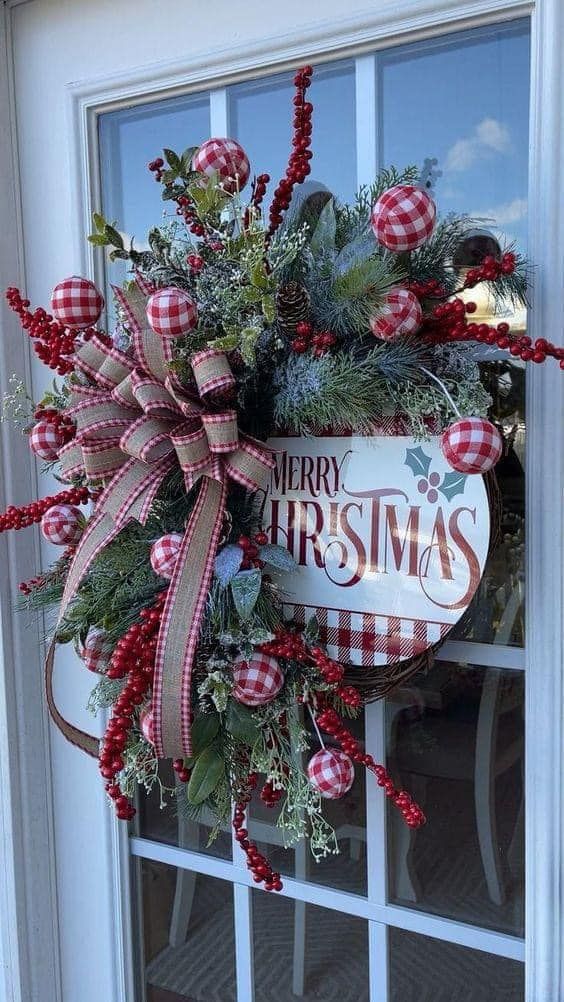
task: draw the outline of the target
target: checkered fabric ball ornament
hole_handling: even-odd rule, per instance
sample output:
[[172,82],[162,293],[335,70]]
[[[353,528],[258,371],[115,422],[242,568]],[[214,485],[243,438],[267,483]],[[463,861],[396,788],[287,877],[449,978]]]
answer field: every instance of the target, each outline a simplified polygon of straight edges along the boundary
[[194,156],[192,163],[193,169],[208,176],[217,172],[224,191],[232,194],[238,190],[242,190],[246,184],[250,175],[250,164],[247,156],[241,145],[231,138],[211,138],[202,144]]
[[141,712],[139,719],[139,724],[142,735],[150,744],[154,744],[154,720],[152,711],[150,709],[146,709]]
[[279,664],[274,657],[257,652],[251,659],[237,658],[233,666],[233,676],[235,684],[232,695],[237,701],[248,706],[259,706],[270,702],[280,691],[284,682],[284,676]]
[[378,242],[390,250],[396,252],[410,251],[418,247],[428,239],[434,228],[436,209],[434,202],[426,191],[411,185],[396,185],[384,192],[373,206],[371,216],[372,228]]
[[468,474],[481,474],[487,472],[496,464],[502,455],[503,445],[501,435],[492,423],[480,417],[466,417],[455,422],[444,431],[441,437],[441,448],[445,458],[451,467],[460,472]]
[[319,751],[310,759],[307,769],[308,778],[311,785],[318,790],[322,797],[328,799],[338,799],[344,796],[350,789],[354,780],[354,768],[352,760],[342,750],[324,748]]
[[81,329],[94,325],[98,320],[104,306],[104,298],[94,284],[88,279],[78,276],[72,276],[59,283],[53,291],[51,301],[51,310],[54,318],[70,328]]
[[44,460],[50,462],[58,459],[58,452],[63,445],[65,440],[59,429],[52,423],[47,420],[40,420],[33,427],[29,437],[29,444],[32,451],[35,455]]
[[198,315],[196,303],[188,293],[181,289],[173,287],[166,287],[158,290],[151,295],[147,302],[146,313],[149,323],[154,332],[165,338],[173,338],[188,334],[198,324]]
[[167,579],[171,579],[175,568],[182,540],[182,535],[175,533],[171,533],[163,536],[152,545],[150,553],[150,559],[151,565],[156,574]]
[[397,288],[391,290],[385,297],[381,312],[370,320],[371,330],[376,337],[385,340],[391,340],[399,336],[414,333],[421,326],[422,316],[422,309],[418,299],[412,292],[403,288]]
[[71,545],[77,542],[81,536],[84,523],[84,517],[77,506],[62,504],[52,506],[41,518],[41,532],[46,540],[56,545]]
[[96,627],[91,627],[88,631],[81,653],[81,657],[86,667],[91,671],[100,674],[104,674],[109,665],[113,649],[112,643],[108,640],[107,635],[104,630]]

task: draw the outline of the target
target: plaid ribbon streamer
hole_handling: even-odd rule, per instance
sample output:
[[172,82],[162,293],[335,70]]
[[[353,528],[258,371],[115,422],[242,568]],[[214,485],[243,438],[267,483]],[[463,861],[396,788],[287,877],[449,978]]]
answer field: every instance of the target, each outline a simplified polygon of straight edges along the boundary
[[[138,284],[128,293],[116,290],[133,335],[133,358],[93,337],[78,350],[75,364],[91,379],[95,386],[75,387],[69,412],[77,424],[76,440],[60,449],[59,457],[66,477],[85,472],[89,479],[109,480],[97,504],[96,513],[83,536],[70,567],[60,612],[61,618],[97,554],[133,519],[145,523],[153,500],[166,474],[177,465],[182,469],[187,491],[199,482],[199,494],[184,535],[165,604],[156,655],[153,709],[156,753],[161,757],[177,757],[190,754],[190,695],[191,671],[223,520],[229,479],[252,491],[260,489],[274,463],[273,455],[262,443],[238,432],[236,411],[228,409],[211,413],[206,405],[219,402],[220,396],[235,383],[225,354],[211,349],[193,355],[194,390],[189,393],[169,374],[167,345],[152,332],[146,318],[147,291]],[[70,740],[96,755],[97,743],[63,721],[54,704],[52,682],[54,650],[50,649],[46,667],[48,702],[53,718]]]

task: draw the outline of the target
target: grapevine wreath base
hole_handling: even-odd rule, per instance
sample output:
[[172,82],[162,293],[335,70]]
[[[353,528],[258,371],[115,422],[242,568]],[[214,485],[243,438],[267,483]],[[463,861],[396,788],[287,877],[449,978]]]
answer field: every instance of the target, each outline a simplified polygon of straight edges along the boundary
[[[307,66],[295,75],[293,152],[266,214],[261,209],[270,177],[255,175],[247,203],[240,196],[252,173],[246,153],[234,140],[214,138],[179,155],[168,149],[148,166],[176,214],[148,234],[148,251],[127,247],[115,226],[96,213],[90,242],[131,263],[131,278],[114,290],[118,324],[111,336],[98,328],[104,298],[88,279],[73,276],[55,287],[49,314],[9,288],[7,297],[41,360],[61,378],[40,402],[28,429],[30,448],[65,485],[59,493],[0,515],[0,532],[40,523],[43,536],[62,550],[54,565],[21,587],[27,608],[59,607],[46,667],[48,701],[53,718],[68,739],[99,759],[100,772],[119,819],[132,819],[135,787],[160,787],[162,804],[172,797],[194,818],[203,808],[217,819],[217,833],[230,819],[256,882],[278,891],[283,883],[247,834],[245,813],[255,787],[267,806],[279,805],[278,823],[289,845],[306,836],[316,859],[337,850],[334,833],[323,815],[323,800],[346,796],[358,765],[368,769],[411,828],[425,822],[421,809],[360,746],[347,725],[368,697],[380,696],[433,652],[372,670],[348,668],[326,653],[314,617],[301,629],[285,618],[278,575],[296,568],[290,551],[272,543],[261,518],[262,494],[275,461],[266,440],[277,431],[304,437],[325,429],[367,436],[384,417],[401,413],[409,434],[425,440],[432,425],[451,469],[471,478],[487,473],[503,453],[502,435],[486,417],[489,400],[477,365],[489,348],[537,364],[552,356],[564,367],[564,352],[546,340],[515,336],[506,324],[475,324],[468,290],[485,281],[497,302],[525,302],[525,264],[512,249],[487,254],[463,274],[452,262],[461,243],[476,240],[469,217],[436,218],[433,166],[385,171],[349,205],[342,205],[322,186],[302,185],[310,172],[313,105],[306,98],[313,70]],[[52,679],[56,646],[71,642],[96,680],[89,707],[110,711],[101,743],[63,719],[53,702]],[[172,758],[176,777],[174,791],[162,785],[159,759]]]

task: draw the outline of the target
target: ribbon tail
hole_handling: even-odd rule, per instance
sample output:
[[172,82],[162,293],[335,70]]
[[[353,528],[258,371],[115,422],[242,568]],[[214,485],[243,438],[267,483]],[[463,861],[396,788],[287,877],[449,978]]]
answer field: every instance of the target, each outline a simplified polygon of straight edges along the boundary
[[213,572],[215,556],[221,533],[227,495],[227,483],[204,476],[196,503],[188,523],[166,599],[156,652],[153,694],[153,712],[155,748],[158,757],[179,757],[191,755],[191,691],[192,669]]

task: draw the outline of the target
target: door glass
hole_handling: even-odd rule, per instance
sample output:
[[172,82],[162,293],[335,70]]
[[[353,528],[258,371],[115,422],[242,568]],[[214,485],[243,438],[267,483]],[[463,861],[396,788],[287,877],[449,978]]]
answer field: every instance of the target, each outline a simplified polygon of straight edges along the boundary
[[522,936],[524,923],[524,673],[437,663],[429,673],[420,673],[387,698],[388,764],[398,784],[411,792],[426,814],[427,824],[414,832],[397,820],[397,811],[390,811],[388,817],[389,899],[402,905]]
[[498,956],[397,929],[389,929],[390,971],[390,1002],[482,1002],[524,1002],[524,969],[521,963]]
[[253,915],[255,974],[255,1002],[292,1001],[296,996],[304,1002],[369,1002],[368,947],[368,923],[359,918],[301,902],[253,891]]
[[[439,212],[470,213],[477,234],[457,252],[455,263],[462,280],[465,268],[477,263],[474,256],[492,252],[491,238],[503,248],[514,244],[520,253],[526,252],[529,89],[529,22],[517,21],[512,24],[469,31],[441,39],[396,48],[378,55],[380,161],[382,165],[420,163],[427,157],[437,157],[443,174],[436,187]],[[480,642],[523,645],[524,641],[524,519],[525,381],[524,364],[501,352],[479,347],[484,383],[492,399],[490,416],[503,432],[506,453],[495,469],[501,492],[501,503],[494,506],[495,539],[485,575],[469,612],[457,626],[456,636]],[[491,314],[491,303],[484,285],[478,286],[463,295],[477,304],[474,320],[487,323]],[[506,319],[513,330],[526,337],[526,311],[506,303]]]
[[143,859],[140,885],[143,921],[144,972],[147,1002],[228,1002],[235,999],[234,917],[232,886],[229,882]]
[[[312,178],[323,183],[342,200],[353,199],[356,185],[355,84],[354,64],[351,60],[316,68],[308,98],[314,105]],[[292,74],[287,72],[281,75],[237,85],[229,89],[229,120],[232,134],[244,147],[250,159],[253,170],[257,173],[267,172],[271,175],[270,197],[279,178],[283,176],[286,167],[292,132],[291,114],[293,93]]]

